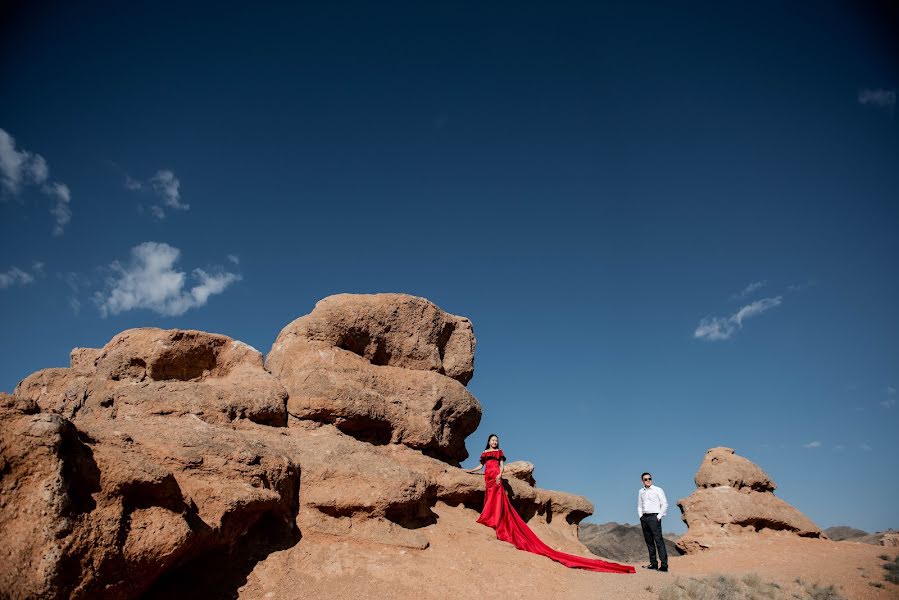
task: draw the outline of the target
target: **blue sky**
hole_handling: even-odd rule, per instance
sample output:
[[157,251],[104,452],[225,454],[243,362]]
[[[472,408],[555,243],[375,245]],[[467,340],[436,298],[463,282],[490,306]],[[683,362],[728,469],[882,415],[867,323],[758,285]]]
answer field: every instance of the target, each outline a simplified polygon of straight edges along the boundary
[[[899,494],[895,473],[899,411],[899,241],[899,138],[895,110],[899,51],[889,9],[843,3],[672,6],[664,3],[585,4],[436,2],[383,7],[382,3],[278,6],[88,3],[69,6],[8,5],[0,15],[0,248],[0,389],[7,390],[38,368],[66,365],[72,346],[100,346],[122,329],[143,326],[196,328],[231,335],[267,352],[279,329],[327,295],[342,292],[404,292],[427,297],[449,312],[472,318],[478,343],[472,390],[485,408],[481,427],[468,441],[475,455],[489,432],[498,432],[508,457],[535,462],[538,485],[584,494],[596,503],[595,521],[634,522],[639,473],[650,469],[673,501],[688,495],[705,449],[724,444],[762,465],[779,485],[779,494],[824,527],[843,523],[873,531],[899,526],[889,499]],[[683,530],[676,516],[665,527]]]

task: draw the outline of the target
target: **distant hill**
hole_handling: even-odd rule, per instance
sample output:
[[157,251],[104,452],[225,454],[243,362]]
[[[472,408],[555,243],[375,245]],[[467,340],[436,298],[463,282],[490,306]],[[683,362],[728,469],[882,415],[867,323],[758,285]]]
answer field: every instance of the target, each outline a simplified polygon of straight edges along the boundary
[[[631,562],[648,561],[648,555],[641,527],[637,525],[621,524],[612,522],[602,524],[580,523],[578,539],[595,554],[601,557],[624,562]],[[680,555],[673,541],[665,533],[666,545],[669,556],[676,556]]]
[[891,529],[881,532],[869,533],[861,530],[846,526],[836,526],[825,530],[825,534],[832,540],[837,541],[849,541],[874,545],[895,546],[897,542],[899,531]]
[[834,526],[824,530],[825,535],[830,539],[835,541],[854,540],[854,539],[869,535],[868,532],[847,526]]

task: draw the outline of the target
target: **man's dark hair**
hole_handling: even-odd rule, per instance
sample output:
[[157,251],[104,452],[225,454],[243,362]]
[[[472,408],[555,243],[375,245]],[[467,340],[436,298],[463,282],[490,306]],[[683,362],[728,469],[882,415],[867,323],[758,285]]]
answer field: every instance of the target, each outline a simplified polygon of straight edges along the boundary
[[648,475],[648,476],[652,477],[651,473],[647,472],[643,472],[641,476],[641,480]]

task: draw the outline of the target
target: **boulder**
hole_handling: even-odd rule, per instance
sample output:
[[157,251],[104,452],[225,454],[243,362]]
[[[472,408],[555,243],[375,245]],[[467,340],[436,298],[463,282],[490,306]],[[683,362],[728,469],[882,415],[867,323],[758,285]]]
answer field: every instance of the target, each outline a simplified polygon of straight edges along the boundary
[[42,409],[73,418],[81,412],[111,416],[121,411],[134,416],[150,414],[193,414],[210,423],[226,423],[239,419],[277,426],[287,425],[286,392],[283,386],[263,368],[262,354],[243,343],[221,335],[189,330],[167,330],[143,328],[127,330],[117,335],[102,349],[76,349],[72,351],[71,368],[52,368],[39,371],[24,379],[15,390],[17,396],[34,400]]
[[727,448],[713,448],[707,452],[695,478],[697,490],[677,503],[689,531],[676,543],[681,552],[692,553],[718,545],[723,545],[739,537],[760,534],[784,534],[805,537],[822,537],[822,532],[809,518],[774,494],[775,485],[761,468]]
[[313,312],[292,322],[281,331],[266,359],[266,368],[283,383],[289,393],[288,412],[298,419],[333,424],[342,432],[374,444],[402,444],[454,464],[467,457],[464,440],[480,424],[481,406],[464,386],[473,373],[474,338],[469,320],[446,313],[424,299],[399,294],[345,295],[328,297],[317,304]]
[[524,461],[513,461],[505,463],[504,474],[509,477],[517,479],[524,482],[533,487],[536,483],[533,475],[534,471],[534,464]]
[[318,343],[325,347],[337,347],[353,353],[375,365],[436,372],[457,380],[465,386],[473,376],[475,339],[469,319],[448,314],[427,299],[403,294],[388,293],[384,294],[337,294],[319,301],[311,313],[295,320],[283,329],[275,342],[274,349],[293,338]]
[[11,598],[136,598],[166,571],[214,549],[233,545],[267,514],[291,529],[298,507],[300,467],[278,446],[259,444],[233,430],[210,425],[193,416],[148,416],[139,420],[111,420],[80,415],[78,425],[53,412],[39,412],[34,400],[5,396],[0,401],[0,528],[4,531],[0,577],[0,586]]

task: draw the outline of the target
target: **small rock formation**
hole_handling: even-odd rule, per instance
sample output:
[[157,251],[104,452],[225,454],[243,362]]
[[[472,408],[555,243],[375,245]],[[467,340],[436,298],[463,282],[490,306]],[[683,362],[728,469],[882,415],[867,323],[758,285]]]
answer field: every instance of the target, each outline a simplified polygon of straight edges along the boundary
[[[227,336],[187,330],[131,329],[117,335],[101,349],[75,348],[68,368],[43,369],[22,380],[12,395],[0,394],[0,598],[105,598],[168,597],[192,584],[198,595],[213,595],[206,583],[227,581],[229,596],[252,567],[275,550],[287,550],[282,559],[299,561],[311,552],[326,556],[336,546],[354,542],[425,551],[429,543],[423,529],[437,524],[437,502],[480,510],[484,493],[483,476],[466,473],[454,465],[466,456],[464,440],[479,424],[481,405],[464,387],[473,375],[474,338],[469,320],[445,313],[425,299],[396,294],[366,296],[341,295],[322,300],[311,314],[296,320],[281,332],[264,367],[261,353]],[[508,464],[510,498],[520,513],[564,545],[576,544],[577,524],[594,510],[586,497],[534,488],[533,464]]]
[[505,464],[504,470],[504,474],[509,477],[517,479],[524,482],[533,487],[536,483],[533,476],[534,468],[534,464],[524,461],[513,461]]
[[463,440],[478,427],[481,415],[480,403],[464,388],[473,375],[475,338],[468,319],[447,314],[426,299],[398,294],[357,295],[342,294],[321,300],[311,313],[292,322],[281,331],[266,359],[266,368],[283,382],[289,394],[288,411],[298,418],[333,424],[344,433],[375,444],[402,444],[455,464],[467,457]]
[[677,502],[689,531],[676,543],[681,552],[694,553],[716,545],[726,544],[729,539],[757,533],[784,533],[806,537],[822,537],[822,531],[804,514],[774,495],[776,485],[761,468],[745,458],[735,454],[733,449],[721,447],[708,450],[695,477],[697,488],[691,495]]

